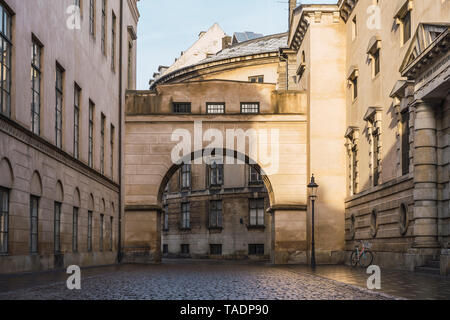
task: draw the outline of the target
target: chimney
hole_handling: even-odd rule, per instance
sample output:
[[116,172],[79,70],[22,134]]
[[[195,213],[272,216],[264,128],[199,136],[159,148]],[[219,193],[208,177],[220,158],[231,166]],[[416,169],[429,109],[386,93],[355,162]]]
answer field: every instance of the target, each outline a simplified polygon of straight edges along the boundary
[[290,27],[293,16],[294,9],[297,7],[297,0],[289,0],[289,10],[288,25],[288,29],[290,29]]
[[226,49],[230,47],[232,42],[232,38],[230,36],[226,36],[222,38],[222,50]]

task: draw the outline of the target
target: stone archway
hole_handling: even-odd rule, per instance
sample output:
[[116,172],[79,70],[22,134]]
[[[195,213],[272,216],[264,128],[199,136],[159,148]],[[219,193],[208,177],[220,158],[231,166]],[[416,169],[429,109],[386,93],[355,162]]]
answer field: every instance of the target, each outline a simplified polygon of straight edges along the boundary
[[[234,147],[237,137],[231,136],[234,148],[225,148],[230,145],[224,142],[219,148],[216,144],[211,148],[211,141],[216,142],[217,136],[230,138],[228,130],[241,130],[244,134],[253,129],[257,134],[256,145],[258,156],[252,165],[259,167],[265,175],[265,183],[270,195],[270,211],[273,216],[272,262],[276,264],[307,262],[307,243],[306,136],[306,117],[302,115],[273,115],[254,117],[228,116],[222,120],[204,116],[188,116],[184,119],[171,115],[143,115],[139,116],[127,116],[125,144],[125,201],[124,262],[161,262],[161,200],[164,187],[173,173],[177,170],[184,159],[195,161],[211,150],[221,150],[226,155],[243,160],[250,164],[254,152],[247,144],[244,136],[245,149]],[[193,147],[189,153],[182,151],[177,163],[173,162],[173,151],[181,141],[173,137],[181,137],[180,130],[193,137],[189,144]],[[260,155],[261,150],[276,152],[278,156],[276,170],[271,162]],[[206,129],[206,133],[201,132],[200,141],[196,140],[196,126],[200,122]],[[271,140],[276,131],[277,141]],[[209,129],[216,131],[208,134]]]

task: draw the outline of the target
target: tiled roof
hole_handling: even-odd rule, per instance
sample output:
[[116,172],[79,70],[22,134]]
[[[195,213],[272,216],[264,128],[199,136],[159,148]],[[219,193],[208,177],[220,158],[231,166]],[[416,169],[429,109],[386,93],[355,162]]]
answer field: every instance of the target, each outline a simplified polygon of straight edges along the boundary
[[215,55],[201,61],[199,64],[222,60],[231,58],[262,53],[274,52],[278,51],[279,48],[288,46],[287,45],[288,36],[286,32],[281,34],[271,35],[237,44],[230,47],[221,51]]
[[252,32],[247,31],[245,32],[238,32],[234,33],[233,38],[234,43],[240,43],[246,41],[255,39],[263,37],[263,34],[259,34]]

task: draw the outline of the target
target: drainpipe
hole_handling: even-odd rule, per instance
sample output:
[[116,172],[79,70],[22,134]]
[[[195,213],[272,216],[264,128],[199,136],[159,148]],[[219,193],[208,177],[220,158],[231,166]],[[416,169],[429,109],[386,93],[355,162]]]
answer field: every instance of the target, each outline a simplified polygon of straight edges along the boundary
[[123,0],[120,0],[120,27],[119,46],[120,50],[119,55],[119,144],[119,189],[119,220],[118,247],[118,263],[121,263],[122,259],[122,196],[122,111],[123,107],[122,102],[123,93],[122,95],[123,85],[122,81],[123,71],[123,19]]

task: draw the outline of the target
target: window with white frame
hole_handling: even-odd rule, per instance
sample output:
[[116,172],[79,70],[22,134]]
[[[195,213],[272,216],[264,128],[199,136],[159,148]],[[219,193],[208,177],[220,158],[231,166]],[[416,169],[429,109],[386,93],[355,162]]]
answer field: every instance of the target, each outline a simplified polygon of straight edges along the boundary
[[187,189],[191,187],[191,165],[189,164],[183,164],[181,167],[181,189]]
[[264,199],[250,199],[249,202],[249,207],[250,213],[249,211],[250,219],[250,226],[264,226],[265,222],[264,221]]
[[182,211],[182,215],[181,228],[184,229],[190,229],[190,203],[182,203],[181,206]]
[[209,227],[212,228],[221,228],[222,226],[222,201],[220,200],[210,201],[209,212]]
[[224,168],[223,164],[220,164],[215,161],[213,161],[209,167],[209,178],[210,186],[219,186],[223,185],[223,174]]
[[207,114],[224,114],[225,112],[225,103],[207,103],[206,108]]
[[75,83],[74,88],[74,126],[73,147],[73,153],[75,158],[79,160],[80,138],[79,140],[80,132],[80,109],[81,93],[81,89]]
[[102,252],[103,252],[104,238],[104,214],[100,214],[100,222],[99,239],[99,251]]
[[260,104],[258,103],[241,103],[241,113],[244,114],[256,114],[260,113]]
[[92,211],[88,211],[88,224],[87,241],[87,251],[90,252],[92,251],[92,230],[93,224],[92,226],[93,220],[92,222],[93,213]]
[[249,182],[252,184],[258,184],[263,182],[261,174],[260,174],[256,168],[252,167],[250,167],[249,174]]
[[89,31],[91,36],[95,36],[95,20],[96,0],[88,0],[90,1],[89,6]]
[[38,135],[40,134],[40,126],[41,104],[41,55],[42,47],[37,41],[33,39],[32,47],[31,66],[31,81],[32,83],[31,88],[32,92],[31,111],[31,121],[32,125],[31,128],[32,132]]
[[55,114],[55,143],[58,148],[62,148],[63,126],[63,96],[64,93],[63,88],[63,83],[64,71],[57,63],[56,68],[56,78],[55,93],[56,97]]

